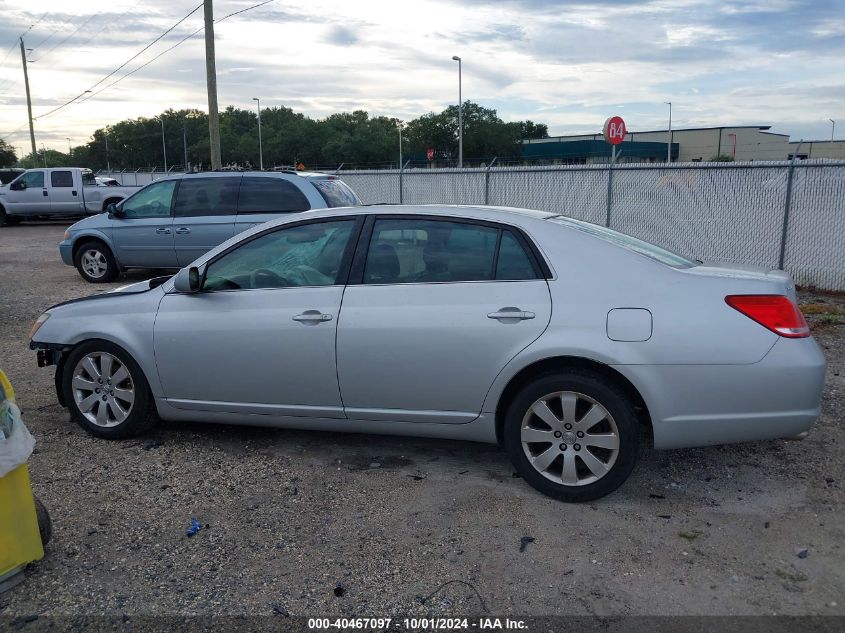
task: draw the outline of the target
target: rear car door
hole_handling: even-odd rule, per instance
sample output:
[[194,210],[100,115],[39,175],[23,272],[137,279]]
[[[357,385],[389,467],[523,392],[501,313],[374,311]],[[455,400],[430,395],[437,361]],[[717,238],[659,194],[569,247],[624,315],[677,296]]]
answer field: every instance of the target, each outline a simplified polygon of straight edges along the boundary
[[430,216],[381,216],[370,220],[363,233],[343,301],[337,339],[338,375],[347,418],[354,419],[423,422],[464,423],[478,417],[486,394],[497,374],[512,358],[541,335],[551,318],[551,300],[544,265],[518,229],[465,219]]
[[337,381],[335,347],[337,319],[349,264],[361,222],[352,216],[317,220],[276,227],[240,243],[207,264],[201,292],[188,294],[170,292],[160,303],[155,325],[154,349],[159,374],[167,400],[177,408],[228,413],[246,413],[285,416],[344,418]]
[[159,267],[170,268],[177,267],[177,263],[173,240],[171,211],[177,180],[166,180],[150,184],[120,203],[118,207],[122,212],[121,217],[116,216],[112,226],[112,237],[119,263],[124,266],[155,268]]
[[59,170],[55,169],[50,171],[49,176],[49,193],[51,208],[51,214],[56,215],[70,215],[79,214],[82,210],[81,204],[82,197],[80,191],[80,184],[74,182],[74,173],[70,170]]
[[173,230],[176,255],[180,266],[184,266],[231,237],[234,233],[234,226],[241,175],[220,175],[216,174],[182,178],[175,200]]
[[306,196],[293,180],[281,175],[275,176],[244,176],[241,181],[237,214],[234,231],[237,234],[251,227],[276,218],[281,214],[300,212],[309,210],[311,206]]

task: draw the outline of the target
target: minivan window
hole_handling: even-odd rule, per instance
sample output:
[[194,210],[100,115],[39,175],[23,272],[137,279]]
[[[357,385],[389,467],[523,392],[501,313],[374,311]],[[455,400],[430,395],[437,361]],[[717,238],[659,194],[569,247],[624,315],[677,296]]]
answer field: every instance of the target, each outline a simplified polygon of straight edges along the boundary
[[493,276],[493,265],[499,229],[481,225],[421,218],[417,219],[380,219],[375,222],[364,271],[363,282],[372,284],[449,282],[490,280]]
[[238,204],[238,214],[299,212],[309,210],[310,205],[305,195],[295,184],[285,179],[274,177],[244,177],[241,182]]
[[336,179],[310,179],[310,181],[321,195],[329,208],[353,206],[360,206],[362,203],[354,191],[341,181]]
[[203,290],[231,290],[334,285],[337,281],[343,256],[355,224],[354,219],[329,222],[320,222],[280,229],[248,241],[222,256],[208,265]]
[[177,217],[216,216],[227,215],[235,215],[238,197],[238,190],[241,178],[242,177],[210,177],[186,178],[181,181],[177,192],[174,210]]
[[53,171],[51,174],[51,187],[73,187],[73,179],[71,171]]
[[175,179],[150,184],[122,202],[120,207],[126,217],[131,218],[166,217],[170,216],[173,193],[176,183]]

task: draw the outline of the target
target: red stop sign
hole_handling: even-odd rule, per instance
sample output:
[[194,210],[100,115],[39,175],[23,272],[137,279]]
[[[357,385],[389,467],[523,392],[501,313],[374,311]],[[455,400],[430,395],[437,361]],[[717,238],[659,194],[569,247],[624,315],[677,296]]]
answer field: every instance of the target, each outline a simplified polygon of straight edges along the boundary
[[603,132],[606,141],[612,145],[619,145],[624,139],[627,131],[624,120],[618,116],[612,116],[605,121]]
[[427,158],[430,162],[434,159],[435,155],[435,149],[433,148],[428,148],[427,153]]

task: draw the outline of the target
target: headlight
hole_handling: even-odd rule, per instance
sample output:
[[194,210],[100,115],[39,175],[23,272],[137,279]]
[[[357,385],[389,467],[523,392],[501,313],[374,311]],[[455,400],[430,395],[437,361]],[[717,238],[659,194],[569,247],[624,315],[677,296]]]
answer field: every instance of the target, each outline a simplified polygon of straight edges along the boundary
[[36,333],[47,320],[50,316],[50,312],[46,312],[39,316],[33,325],[30,334],[30,340],[33,339]]

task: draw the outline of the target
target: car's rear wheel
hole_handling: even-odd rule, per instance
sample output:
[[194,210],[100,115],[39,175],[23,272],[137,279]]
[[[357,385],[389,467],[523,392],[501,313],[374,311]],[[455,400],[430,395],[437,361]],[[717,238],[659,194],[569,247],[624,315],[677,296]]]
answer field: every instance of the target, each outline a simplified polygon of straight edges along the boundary
[[639,440],[639,429],[632,406],[625,394],[600,374],[583,370],[573,370],[542,376],[522,389],[513,400],[507,412],[504,427],[504,442],[517,471],[533,487],[551,497],[568,502],[588,501],[604,496],[617,488],[630,476],[636,460]]
[[104,341],[92,341],[79,346],[71,352],[64,363],[63,387],[64,395],[73,419],[90,432],[99,437],[114,439],[136,436],[150,429],[158,420],[147,381],[139,366],[129,354],[114,344]]
[[109,248],[99,241],[90,241],[83,244],[77,249],[75,257],[75,264],[81,276],[87,281],[93,283],[105,283],[113,281],[117,278],[119,271],[117,264]]

